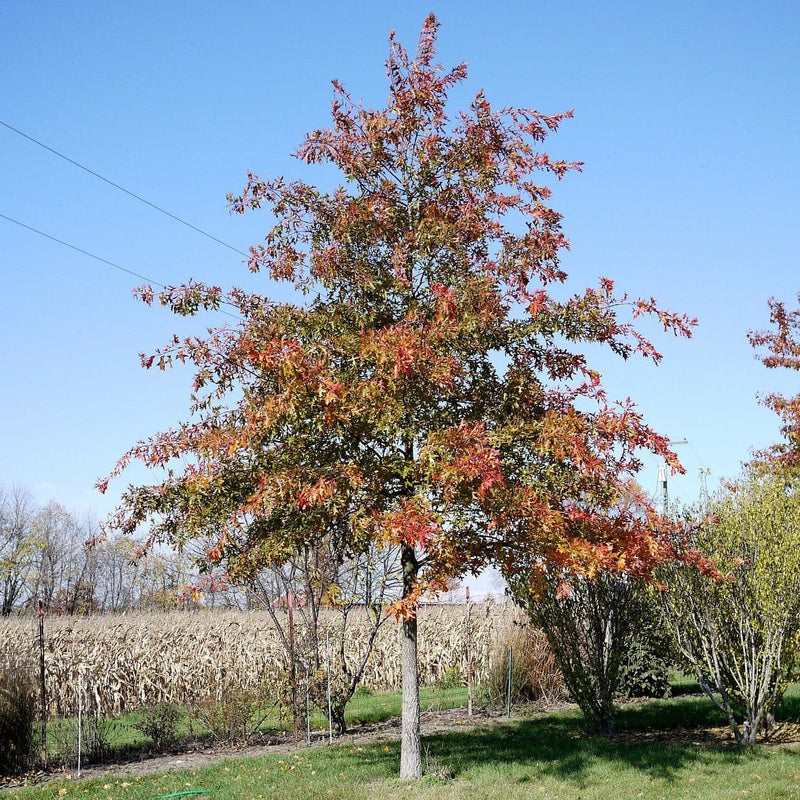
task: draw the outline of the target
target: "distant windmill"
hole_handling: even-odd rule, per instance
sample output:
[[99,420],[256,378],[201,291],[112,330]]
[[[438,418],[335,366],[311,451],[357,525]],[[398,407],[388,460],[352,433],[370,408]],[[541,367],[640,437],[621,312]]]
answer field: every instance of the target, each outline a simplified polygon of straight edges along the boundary
[[708,468],[702,468],[699,470],[700,486],[700,504],[704,509],[708,507],[710,500],[708,489],[708,478],[712,471]]

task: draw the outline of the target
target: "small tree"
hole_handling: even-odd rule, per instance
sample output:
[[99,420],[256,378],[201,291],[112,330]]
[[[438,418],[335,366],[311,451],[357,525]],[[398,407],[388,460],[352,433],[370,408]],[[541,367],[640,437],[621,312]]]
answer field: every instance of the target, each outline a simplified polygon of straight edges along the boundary
[[[396,548],[374,549],[342,564],[335,583],[330,588],[326,604],[329,621],[326,632],[326,642],[322,641],[321,631],[317,638],[318,651],[325,650],[326,668],[330,676],[330,707],[327,702],[327,675],[321,664],[316,673],[317,680],[311,685],[315,690],[315,701],[327,716],[329,706],[331,721],[337,733],[343,734],[347,731],[345,711],[362,679],[380,629],[387,620],[386,607],[400,597],[401,577],[399,569],[399,554]],[[367,632],[359,652],[352,652],[351,641],[354,615],[366,620]]]
[[33,523],[36,511],[31,493],[22,487],[16,486],[9,490],[0,485],[0,615],[8,616],[21,604],[30,597],[31,589],[30,585],[35,573],[35,561],[38,544],[35,527]]
[[755,469],[727,489],[711,506],[695,533],[695,545],[714,559],[724,579],[713,581],[688,564],[663,568],[663,579],[669,589],[662,594],[663,603],[679,652],[687,666],[694,671],[702,688],[724,713],[738,745],[751,747],[770,720],[770,715],[794,673],[800,621],[800,477],[786,473],[770,474]]
[[[248,582],[251,599],[262,604],[270,616],[284,649],[289,667],[290,690],[295,694],[303,672],[309,673],[311,698],[326,716],[330,713],[331,722],[338,735],[347,733],[345,711],[362,679],[380,629],[389,619],[385,613],[386,606],[400,597],[399,555],[396,548],[374,548],[341,561],[340,555],[327,539],[317,547],[295,554],[284,563],[251,576]],[[364,644],[355,651],[352,647],[353,619],[357,614],[366,626],[365,636],[358,639]],[[287,610],[291,601],[296,628],[290,631]]]

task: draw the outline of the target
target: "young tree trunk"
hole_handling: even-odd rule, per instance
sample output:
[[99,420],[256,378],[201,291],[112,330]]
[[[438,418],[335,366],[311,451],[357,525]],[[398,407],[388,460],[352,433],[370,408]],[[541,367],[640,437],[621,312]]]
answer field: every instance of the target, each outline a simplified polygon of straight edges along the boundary
[[[422,776],[421,742],[420,731],[420,709],[417,640],[417,619],[415,615],[402,621],[401,665],[402,669],[402,709],[401,760],[400,775],[401,779],[416,779]],[[418,564],[412,547],[404,543],[401,547],[401,563],[403,574],[403,598],[409,596],[413,590],[418,568]]]
[[614,691],[619,686],[619,671],[615,670],[613,675],[609,675],[608,664],[604,663],[600,677],[600,684],[598,688],[599,701],[598,718],[598,733],[606,739],[615,739],[617,734],[615,723]]
[[613,715],[609,714],[598,721],[598,732],[603,738],[612,739],[616,738],[617,734]]
[[333,729],[337,735],[344,736],[348,731],[345,716],[346,703],[333,703],[331,707],[330,719]]

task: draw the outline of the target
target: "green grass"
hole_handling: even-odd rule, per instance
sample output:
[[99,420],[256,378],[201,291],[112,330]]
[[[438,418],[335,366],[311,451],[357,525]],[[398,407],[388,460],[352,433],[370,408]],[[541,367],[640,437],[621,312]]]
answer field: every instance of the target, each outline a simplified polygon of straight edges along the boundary
[[[400,716],[402,704],[400,692],[373,694],[357,692],[348,705],[346,715],[348,725],[355,726],[365,724],[372,724]],[[448,688],[429,687],[420,689],[420,704],[423,712],[463,707],[467,705],[467,689],[461,686]],[[316,721],[320,728],[327,728],[327,720],[319,714],[318,718],[312,715],[312,726]]]
[[702,691],[695,678],[679,670],[675,670],[671,672],[670,680],[671,688],[673,697],[687,694],[696,694]]
[[[690,735],[655,742],[637,735],[643,731],[663,733],[681,729],[718,724],[709,700],[695,696],[622,707],[618,721],[620,740],[610,742],[586,734],[579,713],[565,712],[472,730],[459,730],[426,738],[424,744],[429,774],[418,783],[398,781],[399,743],[385,738],[366,745],[340,745],[298,749],[291,755],[229,760],[203,769],[165,775],[75,782],[59,780],[41,787],[7,791],[8,800],[49,800],[62,797],[95,800],[156,798],[171,793],[207,790],[212,794],[183,796],[224,800],[303,800],[381,798],[423,798],[433,800],[461,800],[465,797],[505,800],[540,798],[568,800],[730,800],[734,798],[800,799],[800,746],[762,746],[743,754],[728,744],[697,745]],[[799,711],[800,696],[796,686],[787,698],[783,713]]]
[[[98,737],[92,737],[93,730],[99,732],[107,760],[149,752],[150,744],[148,738],[136,727],[141,717],[136,711],[114,719],[84,720],[84,764],[97,760],[87,751],[93,740],[98,743]],[[399,717],[401,713],[401,696],[399,692],[374,694],[367,691],[358,691],[347,706],[346,717],[349,727],[369,725]],[[74,764],[76,757],[77,719],[64,719],[51,722],[48,726],[48,752],[53,762],[63,758]],[[467,706],[467,693],[465,687],[441,688],[421,688],[420,699],[423,712]],[[291,717],[281,716],[275,705],[256,712],[253,716],[253,724],[265,738],[285,735],[292,727]],[[183,711],[177,729],[177,737],[207,741],[212,738],[203,725]],[[327,718],[318,710],[311,709],[311,731],[318,734],[328,730]],[[306,734],[305,709],[303,705],[301,712],[300,736],[304,738]]]
[[775,716],[778,721],[785,720],[791,720],[800,721],[800,683],[795,683],[788,688],[779,707],[776,709]]

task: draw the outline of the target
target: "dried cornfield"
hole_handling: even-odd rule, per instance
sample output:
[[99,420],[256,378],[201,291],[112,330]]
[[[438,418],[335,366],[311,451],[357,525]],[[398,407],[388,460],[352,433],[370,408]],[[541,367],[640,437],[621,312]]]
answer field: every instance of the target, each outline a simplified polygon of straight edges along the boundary
[[[109,715],[164,701],[186,704],[201,702],[210,695],[221,699],[229,690],[256,690],[275,698],[287,678],[289,659],[267,612],[211,611],[85,617],[53,617],[46,619],[45,666],[48,702],[51,715],[63,716],[75,713],[79,686],[85,711]],[[419,647],[420,679],[425,686],[449,674],[466,674],[467,640],[471,642],[475,678],[478,683],[488,674],[496,644],[518,616],[511,605],[490,603],[472,604],[468,625],[466,606],[424,606],[419,615]],[[378,691],[400,688],[400,626],[390,621],[380,629],[362,684]],[[0,661],[32,661],[38,653],[37,624],[30,617],[0,620]],[[364,652],[370,625],[366,610],[362,616],[351,615],[345,644],[348,660]],[[322,641],[327,627],[333,639],[341,618],[332,612],[321,621]]]

